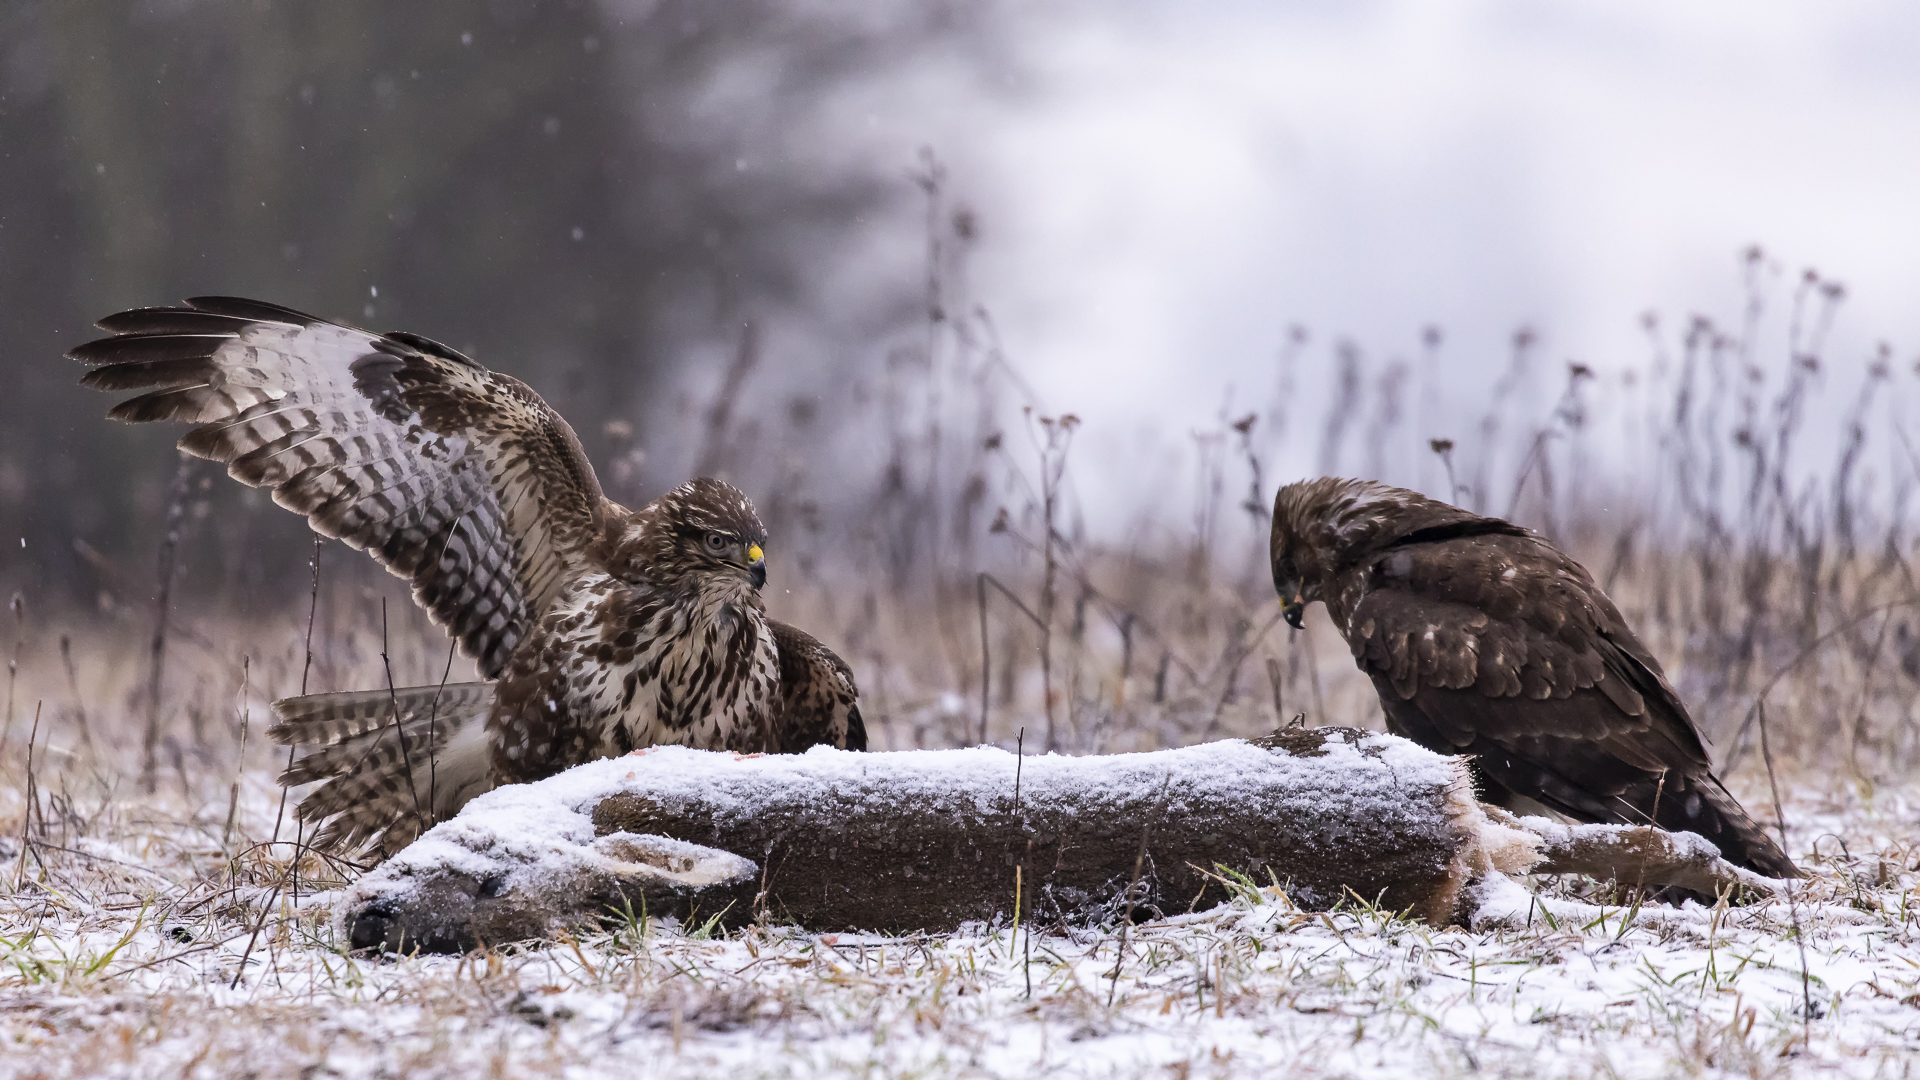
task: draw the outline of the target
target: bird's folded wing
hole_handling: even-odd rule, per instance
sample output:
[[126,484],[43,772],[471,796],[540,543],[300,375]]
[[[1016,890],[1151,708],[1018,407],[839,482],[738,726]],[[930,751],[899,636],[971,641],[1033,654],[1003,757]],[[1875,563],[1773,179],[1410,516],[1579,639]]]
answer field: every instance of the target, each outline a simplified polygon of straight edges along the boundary
[[68,355],[95,366],[82,382],[96,389],[149,391],[117,405],[109,415],[130,422],[169,420],[198,424],[180,442],[181,450],[228,465],[230,475],[249,485],[271,489],[276,502],[307,517],[314,530],[366,551],[390,571],[411,581],[416,601],[453,634],[487,677],[498,673],[522,637],[585,559],[585,548],[602,515],[600,487],[570,427],[529,388],[430,340],[407,334],[378,335],[254,300],[194,298],[183,308],[130,309],[99,322],[112,336],[77,347]]
[[1349,619],[1349,642],[1358,664],[1387,682],[1404,701],[1426,688],[1466,691],[1481,699],[1533,701],[1531,709],[1471,708],[1466,700],[1443,694],[1423,703],[1432,720],[1449,728],[1445,735],[1463,746],[1476,737],[1501,741],[1538,736],[1606,743],[1621,757],[1653,769],[1707,761],[1684,707],[1610,602],[1572,561],[1528,539],[1500,539],[1471,545],[1428,545],[1407,549],[1391,575],[1377,575]]
[[767,621],[777,650],[782,684],[777,737],[778,748],[786,752],[801,752],[814,745],[828,745],[850,750],[866,750],[867,737],[858,703],[858,692],[851,669],[839,655],[810,635],[788,624],[771,619]]

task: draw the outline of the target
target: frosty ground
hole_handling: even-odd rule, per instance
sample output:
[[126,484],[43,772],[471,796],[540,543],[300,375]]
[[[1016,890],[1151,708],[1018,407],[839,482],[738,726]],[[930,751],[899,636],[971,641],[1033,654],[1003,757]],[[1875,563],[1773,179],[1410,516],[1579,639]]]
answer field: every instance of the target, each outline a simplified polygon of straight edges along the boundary
[[1563,883],[1536,879],[1541,902],[1505,890],[1471,928],[1434,928],[1358,903],[1327,913],[1302,912],[1271,885],[1223,907],[1129,928],[1077,928],[975,927],[957,935],[898,938],[812,934],[772,924],[732,933],[646,921],[539,949],[382,961],[345,955],[332,923],[332,896],[279,889],[282,846],[236,845],[233,836],[270,834],[279,806],[268,776],[249,774],[230,829],[222,811],[179,816],[67,805],[87,835],[1,846],[7,872],[0,916],[0,1076],[843,1076],[1501,1076],[1829,1075],[1899,1078],[1920,1073],[1920,896],[1920,791],[1800,778],[1786,805],[1793,852],[1815,875],[1790,899],[1741,908],[1578,906]]

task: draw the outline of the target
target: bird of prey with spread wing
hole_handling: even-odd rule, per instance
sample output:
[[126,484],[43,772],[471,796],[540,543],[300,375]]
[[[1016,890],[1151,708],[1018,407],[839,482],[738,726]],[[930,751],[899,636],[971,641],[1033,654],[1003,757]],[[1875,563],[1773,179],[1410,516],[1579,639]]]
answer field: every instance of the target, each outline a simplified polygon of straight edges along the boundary
[[1579,821],[1656,825],[1703,834],[1734,864],[1774,877],[1797,875],[1796,867],[1717,780],[1695,724],[1654,658],[1583,567],[1532,531],[1384,484],[1324,477],[1283,487],[1275,501],[1270,550],[1274,580],[1290,624],[1300,629],[1305,604],[1321,600],[1359,665],[1375,684],[1390,730],[1439,753],[1468,754],[1488,801],[1503,803],[1522,795]]
[[851,671],[841,658],[805,632],[767,617],[761,598],[766,531],[747,497],[720,480],[696,479],[633,511],[606,499],[573,431],[532,389],[437,342],[409,333],[376,334],[252,300],[209,296],[178,307],[128,310],[99,321],[110,336],[75,348],[70,356],[94,366],[82,382],[100,390],[143,390],[110,411],[116,420],[191,422],[180,449],[227,465],[229,474],[306,517],[312,529],[364,551],[411,585],[414,598],[474,661],[485,682],[318,695],[275,702],[275,737],[304,751],[282,778],[287,785],[321,782],[299,805],[302,818],[328,821],[316,844],[386,856],[496,785],[539,779],[580,763],[659,743],[739,751],[797,751],[818,743],[864,750],[866,737]]

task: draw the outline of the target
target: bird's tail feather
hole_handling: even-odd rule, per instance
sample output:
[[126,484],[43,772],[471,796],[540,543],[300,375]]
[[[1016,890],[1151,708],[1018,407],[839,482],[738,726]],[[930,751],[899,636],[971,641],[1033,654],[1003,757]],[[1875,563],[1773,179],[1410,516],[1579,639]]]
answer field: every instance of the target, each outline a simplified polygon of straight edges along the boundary
[[[1553,743],[1536,743],[1528,756],[1498,749],[1480,755],[1472,765],[1489,801],[1509,806],[1521,791],[1551,809],[1579,821],[1640,825],[1651,823],[1670,831],[1691,831],[1711,841],[1731,863],[1773,878],[1801,876],[1791,859],[1709,771],[1672,769],[1661,773],[1623,762],[1617,754],[1598,752],[1592,742],[1561,740]],[[1573,764],[1575,769],[1537,764],[1556,757]]]
[[343,851],[367,850],[383,858],[402,848],[433,823],[451,816],[466,802],[494,785],[484,725],[495,695],[492,682],[313,695],[281,700],[271,706],[278,722],[268,733],[277,741],[301,749],[280,780],[286,786],[319,783],[299,804],[298,815],[303,821],[326,822],[314,839],[316,848]]
[[1663,789],[1646,801],[1654,806],[1657,824],[1664,829],[1689,831],[1702,835],[1719,847],[1727,861],[1776,879],[1803,876],[1787,854],[1771,838],[1764,827],[1755,822],[1715,776],[1704,772],[1682,777],[1669,774]]

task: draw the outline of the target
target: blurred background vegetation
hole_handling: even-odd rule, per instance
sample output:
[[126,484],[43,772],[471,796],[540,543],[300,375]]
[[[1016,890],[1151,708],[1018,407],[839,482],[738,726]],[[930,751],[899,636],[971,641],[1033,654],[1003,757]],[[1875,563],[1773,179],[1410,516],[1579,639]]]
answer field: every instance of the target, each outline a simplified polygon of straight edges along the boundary
[[[0,592],[11,600],[4,748],[42,698],[60,739],[79,746],[126,717],[162,726],[175,765],[239,746],[222,721],[229,698],[364,687],[440,679],[448,645],[372,561],[327,544],[313,579],[305,524],[201,463],[177,472],[176,430],[104,422],[110,398],[79,388],[80,366],[60,360],[104,313],[214,292],[253,296],[370,327],[425,333],[532,384],[576,426],[610,496],[635,505],[697,473],[734,479],[754,497],[773,534],[769,608],[826,640],[854,665],[878,748],[998,742],[1093,753],[1264,732],[1283,720],[1379,724],[1376,697],[1320,614],[1303,634],[1280,629],[1263,554],[1274,488],[1308,471],[1382,478],[1540,529],[1586,562],[1665,662],[1725,762],[1752,770],[1766,701],[1791,736],[1779,749],[1871,779],[1920,761],[1920,583],[1912,569],[1920,456],[1905,425],[1920,377],[1911,357],[1840,331],[1847,289],[1757,249],[1726,252],[1731,314],[1645,317],[1641,344],[1578,364],[1543,328],[1523,327],[1492,347],[1443,325],[1342,337],[1304,326],[1231,324],[1107,363],[1103,353],[1033,363],[1031,332],[1008,341],[969,269],[996,257],[993,299],[1031,325],[1058,315],[1064,293],[1026,296],[989,239],[1031,230],[1053,173],[1009,154],[1012,197],[980,195],[982,169],[949,168],[933,134],[967,130],[983,102],[1032,113],[1028,9],[914,0],[835,6],[752,0],[509,0],[457,5],[161,0],[138,4],[0,2],[0,334],[10,381],[0,403]],[[1060,249],[1075,283],[1146,251],[1145,307],[1182,305],[1178,244]],[[1163,387],[1169,374],[1221,403],[1199,411],[1154,397],[1160,428],[1131,426],[1112,387]],[[1104,348],[1136,295],[1123,289],[1060,323]],[[1361,248],[1302,267],[1366,275],[1393,261]],[[1123,176],[1067,176],[1071,205],[1126,190]],[[1302,290],[1246,273],[1265,311],[1289,311]],[[1237,367],[1207,347],[1231,332],[1254,361]],[[1172,184],[1178,223],[1206,217],[1189,189]],[[1362,239],[1397,236],[1391,216],[1346,225]],[[1414,275],[1420,296],[1444,290],[1439,275]]]
[[[105,3],[0,3],[0,339],[8,342],[9,393],[0,399],[0,533],[34,554],[5,576],[90,603],[119,563],[153,547],[179,433],[103,423],[107,399],[77,389],[78,367],[58,360],[106,312],[215,292],[258,297],[380,330],[407,329],[439,338],[533,384],[575,424],[617,496],[641,500],[693,467],[696,447],[654,453],[655,425],[686,410],[670,397],[691,368],[756,366],[761,352],[838,385],[857,380],[920,315],[924,275],[913,247],[922,196],[911,181],[912,155],[874,160],[817,131],[850,86],[928,58],[984,71],[994,53],[990,6],[886,2],[845,7],[748,0],[530,0],[398,5],[370,0]],[[269,511],[239,516],[245,532],[187,546],[187,573],[277,581],[305,572],[301,522]],[[895,222],[909,242],[904,260],[876,253],[864,292],[819,311],[819,273]],[[805,394],[785,412],[801,427],[830,422]],[[204,492],[214,508],[245,498],[224,482]]]

